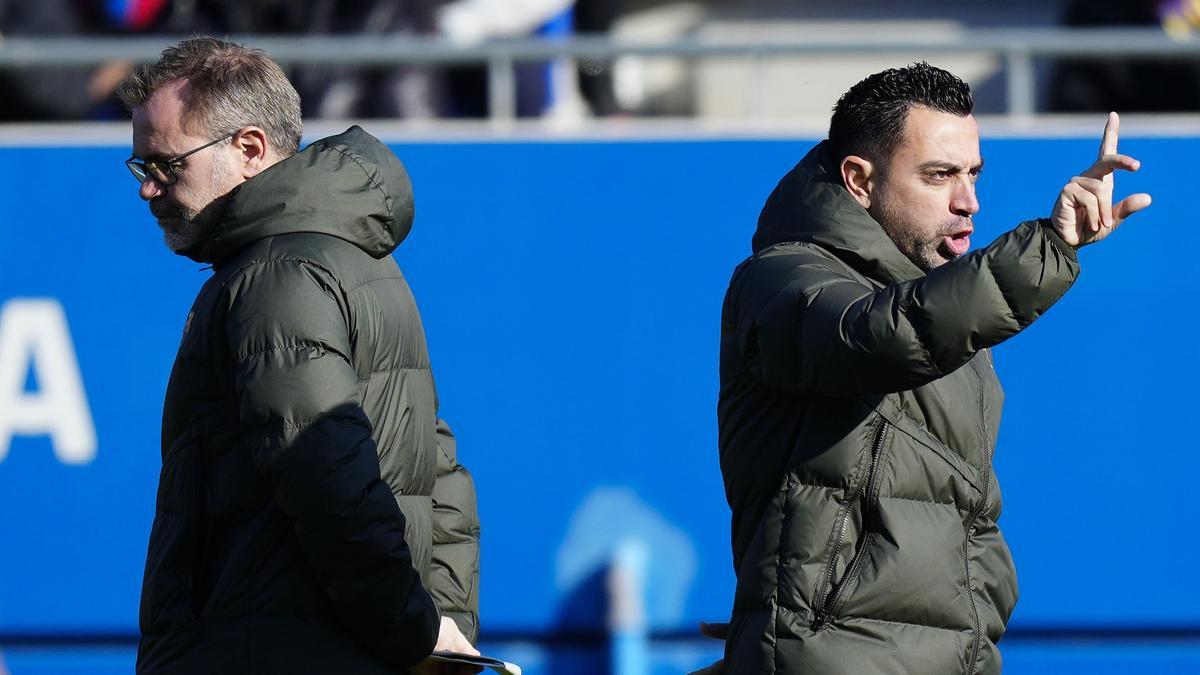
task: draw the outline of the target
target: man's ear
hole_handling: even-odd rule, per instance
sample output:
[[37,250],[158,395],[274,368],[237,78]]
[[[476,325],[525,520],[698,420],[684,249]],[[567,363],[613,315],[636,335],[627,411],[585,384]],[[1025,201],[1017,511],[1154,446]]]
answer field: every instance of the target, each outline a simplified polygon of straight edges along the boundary
[[871,196],[875,182],[874,167],[871,161],[855,155],[851,155],[844,158],[841,163],[840,170],[843,183],[850,195],[867,210],[871,207]]
[[238,153],[239,167],[244,179],[252,178],[274,163],[272,148],[266,133],[263,129],[255,126],[248,126],[237,133],[234,138],[234,145]]

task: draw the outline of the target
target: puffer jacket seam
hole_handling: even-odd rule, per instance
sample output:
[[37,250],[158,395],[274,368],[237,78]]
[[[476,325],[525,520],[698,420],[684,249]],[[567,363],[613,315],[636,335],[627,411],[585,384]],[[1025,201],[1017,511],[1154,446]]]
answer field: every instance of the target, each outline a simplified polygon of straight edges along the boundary
[[[329,267],[320,262],[310,258],[291,255],[286,255],[277,258],[257,259],[247,262],[232,273],[222,282],[221,290],[225,290],[233,280],[240,279],[249,268],[256,266],[263,266],[284,263],[293,263],[302,268],[305,265],[309,265],[323,272],[337,288],[341,295],[346,301],[347,309],[351,314],[355,313],[355,308],[339,274]],[[353,353],[342,355],[338,353],[353,366],[356,357]],[[274,247],[276,237],[270,237],[268,254]],[[349,321],[351,317],[347,316],[345,320]],[[316,344],[321,344],[314,341],[307,341]],[[242,357],[235,355],[234,359]]]
[[303,418],[292,420],[282,420],[281,425],[284,429],[293,430],[303,430],[309,428],[314,423],[320,419],[319,417],[312,417],[308,418]]
[[810,267],[827,273],[835,278],[829,279],[806,286],[802,280],[794,280],[783,286],[777,293],[773,295],[768,303],[773,302],[781,296],[796,291],[801,295],[807,297],[836,284],[849,283],[864,289],[862,284],[856,280],[845,276],[823,265],[811,265],[807,263],[798,263],[791,269],[798,269],[804,267]]
[[905,621],[855,615],[840,615],[839,621],[851,620],[858,621],[891,624],[916,627],[968,635],[969,636],[973,634],[972,628],[955,628],[944,626],[911,622]]
[[[776,244],[753,254],[739,264],[731,280],[732,287],[753,263],[768,258],[764,254],[778,248],[783,256],[803,258],[793,264],[793,269],[807,267],[825,272],[834,278],[803,289],[805,293],[816,291],[837,283],[852,283],[862,287],[873,293],[878,290],[871,279],[861,276],[847,264],[821,247],[810,242],[786,242]],[[785,248],[797,250],[781,250]]]
[[309,417],[305,418],[289,419],[291,418],[278,419],[278,423],[270,419],[252,424],[247,424],[244,429],[246,437],[256,434],[276,432],[280,427],[286,430],[298,430],[302,431],[308,428],[315,422],[325,418],[322,417]]
[[932,500],[890,495],[883,495],[879,497],[884,500],[894,500],[918,503],[928,505],[944,506],[952,508],[956,511],[962,510],[955,502],[943,502]]
[[759,259],[764,258],[775,249],[786,254],[791,252],[786,249],[797,249],[801,251],[811,251],[824,260],[831,261],[835,261],[839,264],[849,267],[846,263],[839,258],[828,251],[825,247],[810,241],[795,241],[777,242],[752,253],[748,259]]
[[[278,257],[270,257],[271,250],[267,250],[268,257],[258,257],[245,261],[241,266],[230,272],[227,278],[222,283],[222,287],[226,286],[232,281],[238,278],[251,268],[286,263],[308,264],[318,268],[336,279],[337,275],[327,266],[315,259],[286,253]],[[269,241],[268,245],[272,250],[275,245],[274,240],[278,237],[288,235],[275,235],[267,238]],[[339,280],[339,287],[343,286]]]
[[771,619],[768,630],[773,654],[771,662],[774,667],[773,672],[782,672],[781,665],[782,655],[779,648],[778,633],[778,624],[780,612],[782,608],[780,602],[782,581],[784,576],[783,572],[785,564],[785,544],[789,542],[788,534],[790,530],[789,523],[791,512],[790,507],[792,492],[797,482],[793,473],[789,471],[785,479],[784,491],[781,507],[780,532],[775,553],[776,569],[775,579],[768,602],[771,609]]
[[261,349],[245,352],[240,352],[233,355],[235,359],[247,359],[271,353],[282,352],[291,352],[306,351],[316,347],[326,348],[326,344],[318,340],[301,340],[293,344],[282,344],[276,343]]
[[372,376],[404,371],[423,372],[429,371],[431,367],[425,366],[398,366],[395,367],[372,370],[370,374]]
[[[806,487],[822,489],[834,491],[846,489],[847,485],[829,485],[811,482],[800,481],[796,481],[792,484],[796,487]],[[855,476],[851,476],[852,479]]]
[[[283,429],[293,431],[302,431],[308,429],[315,423],[326,418],[322,416],[292,419],[280,419],[279,426]],[[272,431],[275,428],[268,422],[247,427],[248,432]]]
[[395,281],[404,279],[403,275],[394,276],[376,277],[361,280],[361,281],[353,286],[348,287],[344,287],[347,293],[353,293],[364,287],[374,283],[386,281]]
[[[250,268],[287,263],[293,263],[299,266],[309,265],[325,273],[346,298],[350,297],[340,275],[331,268],[320,261],[309,257],[304,257],[291,254],[286,254],[279,257],[256,258],[248,261],[230,273],[228,277],[221,282],[221,290],[226,289],[233,281],[241,279]],[[273,249],[276,237],[285,235],[276,235],[269,238],[271,240],[268,245]]]
[[398,492],[396,488],[392,488],[392,492],[393,496],[398,497],[403,497],[413,499],[417,498],[421,498],[432,499],[432,493],[428,494],[418,494],[412,493]]

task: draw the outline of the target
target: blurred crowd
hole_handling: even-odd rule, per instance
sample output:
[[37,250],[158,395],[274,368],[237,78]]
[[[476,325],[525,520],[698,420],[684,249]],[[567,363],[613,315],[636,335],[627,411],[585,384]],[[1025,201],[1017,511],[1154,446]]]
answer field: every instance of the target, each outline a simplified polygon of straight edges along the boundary
[[[493,38],[595,34],[670,38],[697,29],[703,12],[719,6],[749,15],[783,7],[792,21],[802,21],[810,9],[830,4],[817,0],[772,3],[768,0],[0,0],[0,44],[7,37],[163,35],[364,35],[439,38],[464,46]],[[291,66],[289,74],[301,95],[305,118],[474,118],[488,116],[488,79],[484,65],[346,66],[319,64]],[[653,68],[621,68],[633,59],[581,62],[561,61],[516,64],[516,113],[522,117],[651,114],[678,115],[701,114],[681,62],[658,78],[668,83],[656,99],[642,92],[655,77]],[[1084,112],[1117,109],[1129,112],[1200,111],[1200,62],[1139,56],[1131,59],[1064,60],[1044,70],[1040,110],[1055,112]],[[111,93],[133,64],[114,61],[90,67],[40,67],[0,68],[0,121],[118,119],[125,115]],[[1052,0],[1062,26],[1087,28],[1154,27],[1175,38],[1191,36],[1200,24],[1200,0]],[[628,30],[630,16],[665,10],[652,31]],[[909,6],[948,11],[954,4],[926,0]],[[863,13],[866,3],[845,10],[847,20]]]
[[[1068,61],[1058,65],[1050,90],[1048,109],[1057,112],[1089,112],[1115,110],[1134,112],[1200,112],[1200,64],[1193,59],[1136,58],[1097,61],[1081,60]],[[1091,29],[1136,27],[1140,28],[1157,27],[1176,40],[1192,37],[1200,24],[1200,0],[1074,0],[1067,5],[1063,22],[1066,27]]]
[[[576,30],[574,0],[0,0],[0,38],[147,35],[380,35],[441,37],[463,45],[497,37],[565,34]],[[482,67],[348,67],[328,65],[307,65],[292,68],[290,75],[301,94],[306,117],[349,118],[354,117],[385,118],[474,117],[486,115],[486,78]],[[40,67],[0,70],[0,120],[51,120],[114,119],[123,114],[111,93],[133,64],[120,62],[85,68]],[[540,116],[554,103],[549,64],[528,64],[517,67],[518,113],[523,116]],[[581,3],[580,19],[592,20],[603,3]]]

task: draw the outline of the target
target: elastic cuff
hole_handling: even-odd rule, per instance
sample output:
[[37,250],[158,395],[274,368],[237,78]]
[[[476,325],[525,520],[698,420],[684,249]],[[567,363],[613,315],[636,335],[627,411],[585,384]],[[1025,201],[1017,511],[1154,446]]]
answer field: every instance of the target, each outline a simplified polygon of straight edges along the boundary
[[1049,218],[1043,218],[1036,221],[1041,226],[1047,237],[1063,254],[1073,261],[1078,261],[1077,249],[1066,243],[1053,227],[1052,222]]

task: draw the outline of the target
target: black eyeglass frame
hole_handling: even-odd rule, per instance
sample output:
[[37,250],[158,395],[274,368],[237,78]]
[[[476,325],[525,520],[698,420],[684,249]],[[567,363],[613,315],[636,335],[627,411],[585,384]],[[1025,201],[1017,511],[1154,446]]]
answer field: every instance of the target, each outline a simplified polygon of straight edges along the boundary
[[143,184],[147,180],[154,180],[162,185],[172,185],[178,180],[175,170],[181,166],[182,160],[193,154],[231,138],[242,130],[238,129],[230,133],[174,157],[161,160],[142,161],[133,155],[125,161],[125,165],[139,182]]

